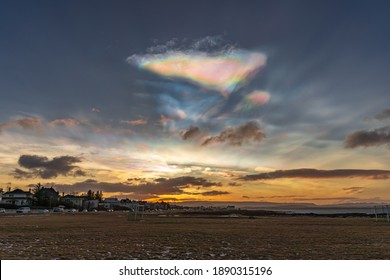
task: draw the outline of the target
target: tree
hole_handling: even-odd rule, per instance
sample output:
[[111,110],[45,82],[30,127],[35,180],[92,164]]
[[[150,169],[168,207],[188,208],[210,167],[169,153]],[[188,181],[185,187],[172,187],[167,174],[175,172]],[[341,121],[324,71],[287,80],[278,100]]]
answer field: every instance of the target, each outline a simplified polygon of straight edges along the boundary
[[101,202],[103,198],[103,192],[101,191],[97,191],[95,194],[94,199],[100,200],[98,201]]
[[52,187],[50,188],[45,188],[39,183],[33,187],[33,196],[34,196],[36,200],[36,204],[39,206],[50,207],[58,205],[58,192],[55,191]]

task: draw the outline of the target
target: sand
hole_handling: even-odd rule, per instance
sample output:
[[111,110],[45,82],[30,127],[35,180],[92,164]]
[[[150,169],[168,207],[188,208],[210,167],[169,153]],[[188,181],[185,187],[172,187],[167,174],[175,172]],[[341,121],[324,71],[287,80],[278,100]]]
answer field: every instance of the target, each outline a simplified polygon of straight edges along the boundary
[[180,214],[146,215],[143,221],[129,221],[127,212],[99,212],[95,213],[56,213],[36,215],[0,215],[0,259],[76,259],[195,259],[342,259],[390,259],[390,224],[384,221],[377,222],[371,217],[346,217],[274,216],[255,217],[251,219],[247,217],[181,216]]

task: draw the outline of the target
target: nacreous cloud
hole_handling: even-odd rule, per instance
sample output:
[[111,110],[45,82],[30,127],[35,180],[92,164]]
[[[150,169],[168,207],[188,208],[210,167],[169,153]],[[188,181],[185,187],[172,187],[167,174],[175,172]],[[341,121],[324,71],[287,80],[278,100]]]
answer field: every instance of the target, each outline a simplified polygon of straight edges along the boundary
[[42,124],[42,123],[41,119],[37,118],[24,118],[20,119],[15,119],[11,121],[6,123],[0,124],[0,132],[1,134],[2,130],[8,129],[14,127],[20,127],[24,129],[32,130],[41,128]]
[[61,175],[64,176],[86,176],[85,172],[75,165],[73,164],[81,162],[81,159],[78,157],[68,156],[54,157],[51,161],[47,157],[35,155],[21,155],[18,161],[19,165],[28,171],[16,168],[11,174],[17,179],[28,178],[34,178],[39,177],[44,179],[55,178]]
[[348,135],[343,145],[347,148],[355,148],[360,146],[365,147],[373,146],[388,145],[390,146],[390,127],[384,127],[382,128],[370,131],[360,131],[354,132]]
[[172,51],[161,54],[133,55],[127,59],[128,62],[141,68],[155,73],[168,78],[178,79],[182,79],[198,86],[217,91],[226,96],[242,85],[266,64],[266,58],[264,54],[257,52],[253,52],[241,50],[236,50],[223,53],[211,54],[203,52],[189,51],[185,52],[179,51]]
[[241,146],[244,142],[248,141],[259,142],[265,138],[265,134],[256,122],[249,122],[237,127],[230,127],[225,129],[216,136],[210,136],[205,139],[202,144],[204,146],[216,143],[226,143],[233,146]]
[[286,178],[320,179],[343,178],[351,178],[355,177],[359,178],[376,179],[390,179],[390,170],[379,170],[345,169],[328,170],[306,169],[292,169],[290,170],[279,170],[271,172],[262,173],[250,175],[242,176],[237,179],[246,181],[261,180],[266,180]]

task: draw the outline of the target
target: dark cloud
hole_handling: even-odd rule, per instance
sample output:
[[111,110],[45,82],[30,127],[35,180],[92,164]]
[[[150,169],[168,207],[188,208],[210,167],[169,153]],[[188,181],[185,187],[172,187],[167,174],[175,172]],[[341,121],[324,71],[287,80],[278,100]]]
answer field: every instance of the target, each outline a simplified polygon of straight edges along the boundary
[[313,198],[297,198],[292,200],[297,201],[315,201],[330,200],[328,201],[335,200],[355,200],[359,198],[355,197],[315,197]]
[[201,133],[201,131],[199,127],[195,126],[190,126],[188,129],[181,132],[181,136],[183,140],[189,140],[194,138],[200,135]]
[[205,139],[202,144],[204,146],[215,143],[226,143],[233,146],[241,146],[244,142],[248,141],[259,142],[265,138],[265,134],[256,122],[249,122],[237,127],[230,127],[225,129],[216,136],[210,136]]
[[25,171],[18,168],[14,168],[16,169],[10,174],[13,175],[15,179],[26,179],[36,177],[35,174],[34,174],[30,172]]
[[364,147],[375,146],[386,145],[390,145],[390,127],[385,127],[370,131],[357,131],[352,133],[348,135],[343,145],[347,148],[355,148],[360,146]]
[[37,118],[23,118],[21,119],[16,119],[6,123],[0,124],[0,132],[1,134],[2,130],[7,129],[14,127],[20,127],[27,130],[32,130],[41,128],[42,124],[42,123],[41,119]]
[[236,182],[229,182],[229,184],[227,185],[232,186],[240,186],[242,185]]
[[27,178],[32,178],[39,177],[45,179],[54,178],[60,176],[86,176],[86,173],[74,164],[78,163],[82,161],[80,157],[67,156],[55,157],[51,160],[44,156],[32,155],[22,155],[19,157],[18,164],[29,171],[22,170],[17,168],[11,173],[14,177],[18,179]]
[[[150,182],[145,183],[142,179],[140,185],[138,180],[129,180],[126,182],[111,183],[107,182],[99,182],[95,180],[88,180],[70,185],[68,184],[60,185],[56,185],[57,188],[68,189],[68,191],[85,192],[90,189],[101,190],[105,192],[118,192],[129,193],[137,195],[156,195],[179,194],[185,193],[184,189],[185,189],[191,186],[204,187],[206,188],[216,186],[222,186],[221,182],[212,182],[205,179],[187,176],[171,178],[158,178]],[[214,195],[211,191],[209,195]],[[198,193],[202,195],[204,193]]]
[[212,190],[214,191],[209,191],[200,193],[200,195],[205,196],[215,196],[229,194],[231,193],[224,191],[220,191]]
[[373,170],[351,169],[322,170],[312,169],[293,169],[289,170],[277,170],[277,171],[248,175],[240,177],[239,180],[249,181],[256,180],[265,180],[287,178],[301,178],[306,179],[314,178],[318,179],[335,178],[350,178],[355,177],[359,178],[376,179],[388,179],[390,175],[390,170]]
[[385,119],[390,118],[390,109],[387,109],[378,114],[374,116],[374,119],[380,120],[384,120]]

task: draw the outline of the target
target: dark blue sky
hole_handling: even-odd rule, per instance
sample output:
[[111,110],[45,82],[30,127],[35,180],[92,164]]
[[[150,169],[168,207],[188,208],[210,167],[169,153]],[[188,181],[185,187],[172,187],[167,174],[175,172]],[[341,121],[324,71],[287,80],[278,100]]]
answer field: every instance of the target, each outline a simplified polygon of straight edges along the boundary
[[269,80],[270,85],[278,90],[287,90],[314,80],[337,79],[340,74],[344,75],[344,91],[349,90],[351,80],[367,77],[374,81],[379,91],[385,91],[381,86],[389,87],[386,75],[389,70],[389,37],[390,21],[388,17],[389,5],[386,1],[340,1],[336,3],[328,1],[243,1],[227,1],[211,3],[207,1],[95,1],[1,1],[0,20],[1,49],[0,56],[2,63],[0,75],[1,95],[3,99],[1,110],[9,115],[15,110],[40,112],[52,117],[50,108],[58,112],[58,108],[68,108],[70,113],[74,110],[82,110],[91,106],[110,106],[107,97],[114,94],[120,100],[127,101],[138,75],[124,61],[129,55],[143,52],[157,40],[162,43],[173,39],[199,39],[209,35],[223,35],[227,42],[246,49],[259,49],[269,54],[267,73],[275,71],[282,72],[283,77],[276,77],[277,81]]

